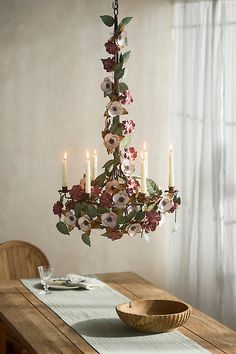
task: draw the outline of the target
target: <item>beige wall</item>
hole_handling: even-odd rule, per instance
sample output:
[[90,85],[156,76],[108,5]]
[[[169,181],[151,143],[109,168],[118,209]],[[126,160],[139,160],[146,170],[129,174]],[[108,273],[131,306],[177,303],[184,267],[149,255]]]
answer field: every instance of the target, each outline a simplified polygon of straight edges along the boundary
[[[107,157],[99,134],[103,127],[103,114],[106,101],[102,96],[99,86],[104,76],[100,58],[106,57],[104,44],[110,30],[100,22],[99,15],[111,13],[111,0],[0,0],[0,143],[1,165],[0,182],[1,224],[0,241],[19,239],[30,241],[43,249],[58,273],[69,272],[79,272],[83,273],[133,270],[165,287],[168,238],[168,224],[153,234],[151,245],[139,238],[132,239],[128,237],[116,242],[101,238],[97,234],[92,237],[92,249],[81,243],[79,232],[74,231],[69,238],[57,233],[55,226],[57,219],[52,213],[52,205],[57,199],[57,190],[60,186],[61,176],[60,164],[63,152],[67,149],[69,156],[69,184],[78,182],[83,172],[84,153],[87,148],[98,150],[100,167]],[[146,139],[150,149],[150,176],[160,181],[164,188],[167,182],[167,156],[169,140],[170,33],[171,15],[171,2],[166,0],[120,0],[121,16],[135,16],[128,28],[129,40],[129,47],[132,51],[127,80],[135,99],[133,105],[129,108],[130,118],[136,120],[137,128],[133,142],[137,148]]]

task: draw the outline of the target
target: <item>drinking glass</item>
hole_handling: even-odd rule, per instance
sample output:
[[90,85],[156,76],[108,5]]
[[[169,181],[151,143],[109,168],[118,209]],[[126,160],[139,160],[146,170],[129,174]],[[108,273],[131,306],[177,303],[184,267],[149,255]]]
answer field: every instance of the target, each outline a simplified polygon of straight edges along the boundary
[[40,294],[43,295],[47,295],[51,293],[49,290],[49,286],[48,283],[51,278],[52,274],[53,274],[54,268],[50,266],[38,266],[38,269],[41,280],[41,284],[43,285],[44,290],[40,291],[39,295]]

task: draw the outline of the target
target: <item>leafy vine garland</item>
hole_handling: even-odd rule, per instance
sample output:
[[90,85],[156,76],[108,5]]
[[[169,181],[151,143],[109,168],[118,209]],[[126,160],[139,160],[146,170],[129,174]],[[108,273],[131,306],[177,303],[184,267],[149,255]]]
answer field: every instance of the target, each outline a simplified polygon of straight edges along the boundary
[[138,234],[147,239],[149,233],[162,224],[166,213],[173,213],[180,204],[180,199],[174,189],[163,192],[152,179],[147,178],[147,194],[141,193],[140,188],[140,177],[134,176],[135,166],[134,162],[138,154],[136,148],[130,145],[131,137],[136,123],[132,120],[121,120],[120,116],[129,114],[125,107],[133,102],[133,98],[126,83],[120,80],[125,76],[125,64],[129,59],[131,51],[124,51],[127,44],[127,33],[124,28],[131,21],[132,17],[124,17],[118,25],[117,13],[114,9],[114,16],[100,16],[104,24],[109,27],[115,26],[112,35],[105,44],[106,51],[110,56],[102,60],[103,67],[107,74],[100,86],[104,96],[110,98],[104,114],[105,120],[105,127],[101,134],[108,153],[112,158],[103,165],[104,172],[91,182],[91,194],[85,193],[85,178],[81,179],[80,184],[75,185],[69,190],[60,190],[60,199],[53,205],[53,213],[59,217],[57,228],[61,233],[68,235],[74,229],[82,230],[82,239],[85,244],[91,246],[90,234],[93,229],[98,229],[102,230],[101,236],[106,237],[114,241],[121,238],[125,235],[134,236]]

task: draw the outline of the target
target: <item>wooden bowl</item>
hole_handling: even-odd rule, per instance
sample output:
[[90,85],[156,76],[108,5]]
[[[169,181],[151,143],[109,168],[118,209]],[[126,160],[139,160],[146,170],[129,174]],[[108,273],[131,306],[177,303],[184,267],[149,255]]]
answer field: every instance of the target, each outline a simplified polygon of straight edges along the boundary
[[169,300],[155,300],[144,299],[140,300],[132,301],[116,306],[116,311],[121,320],[125,322],[129,326],[139,331],[144,332],[150,332],[154,333],[167,332],[183,325],[188,319],[192,310],[191,306],[181,302]]

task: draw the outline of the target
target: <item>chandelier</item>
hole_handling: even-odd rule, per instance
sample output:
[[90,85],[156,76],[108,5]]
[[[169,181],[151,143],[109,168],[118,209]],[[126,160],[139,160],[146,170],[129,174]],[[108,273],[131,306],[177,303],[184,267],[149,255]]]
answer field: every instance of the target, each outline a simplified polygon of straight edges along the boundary
[[133,97],[127,85],[123,80],[126,69],[126,64],[130,55],[130,50],[126,52],[127,40],[126,27],[133,17],[125,17],[118,23],[118,0],[112,2],[113,16],[100,16],[105,25],[113,28],[111,36],[104,45],[109,58],[101,59],[106,76],[100,86],[105,98],[109,100],[104,113],[105,125],[102,135],[104,145],[110,158],[104,165],[102,174],[97,175],[97,168],[98,158],[96,150],[91,160],[88,151],[85,163],[85,173],[79,184],[75,184],[69,190],[67,178],[67,157],[66,152],[62,163],[62,187],[59,191],[59,200],[53,205],[53,213],[59,217],[57,225],[58,231],[68,236],[73,229],[81,230],[83,243],[91,245],[90,235],[92,230],[101,229],[101,236],[106,237],[114,241],[123,237],[139,235],[148,240],[148,234],[153,231],[164,222],[166,213],[175,213],[175,222],[173,230],[177,229],[176,218],[176,209],[181,203],[174,185],[173,151],[171,147],[169,153],[169,180],[168,189],[163,191],[155,181],[148,177],[148,152],[145,144],[140,155],[141,159],[140,166],[141,172],[140,176],[135,174],[135,163],[138,153],[135,147],[131,146],[131,139],[135,126],[135,121],[123,118],[128,116],[127,106],[133,102]]

